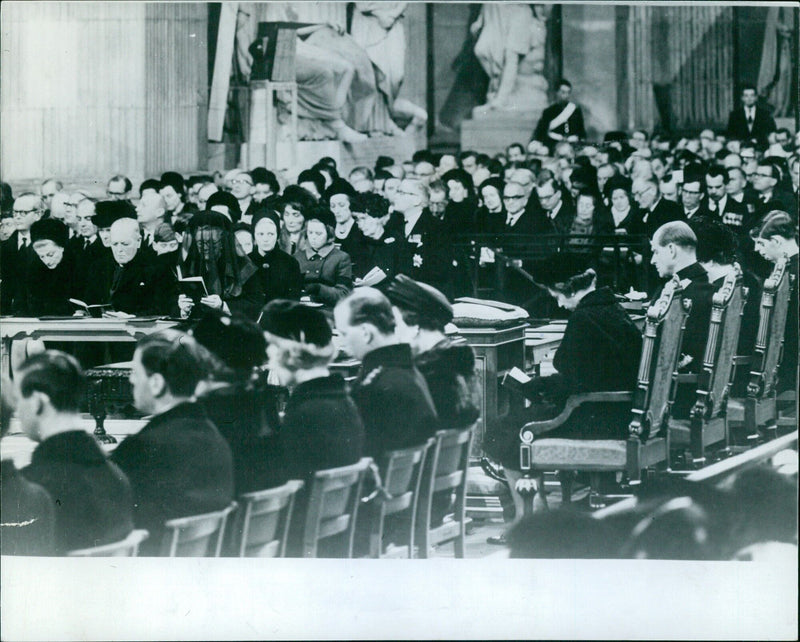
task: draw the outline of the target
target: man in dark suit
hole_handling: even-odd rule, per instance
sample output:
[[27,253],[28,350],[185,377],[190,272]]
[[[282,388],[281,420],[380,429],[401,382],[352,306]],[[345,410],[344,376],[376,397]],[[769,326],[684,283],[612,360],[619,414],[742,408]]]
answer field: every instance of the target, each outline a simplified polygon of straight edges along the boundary
[[753,232],[756,251],[773,264],[782,258],[787,259],[786,269],[790,279],[790,295],[784,335],[782,359],[778,372],[778,393],[797,389],[798,361],[798,335],[800,331],[798,324],[798,259],[800,252],[798,248],[796,219],[784,211],[775,211],[768,214]]
[[352,397],[359,409],[364,425],[366,441],[364,453],[379,462],[388,451],[420,445],[435,434],[439,423],[433,400],[424,377],[415,367],[410,344],[400,343],[396,333],[396,324],[390,301],[378,290],[371,288],[359,288],[337,304],[334,313],[336,327],[348,352],[362,363],[360,375],[352,390]]
[[727,188],[730,178],[724,167],[717,165],[713,165],[706,170],[705,179],[708,208],[709,214],[715,219],[731,228],[734,232],[741,233],[745,228],[748,217],[748,210],[746,204],[738,201],[728,194]]
[[130,378],[135,407],[146,415],[152,415],[149,421],[138,433],[128,436],[113,453],[111,458],[130,478],[135,501],[134,520],[137,526],[149,530],[150,537],[141,550],[145,554],[158,554],[164,534],[164,522],[170,519],[224,509],[233,500],[234,486],[231,448],[209,419],[201,405],[192,400],[197,384],[208,375],[208,352],[189,336],[176,330],[166,330],[145,337],[136,345]]
[[743,140],[756,139],[761,147],[766,147],[768,135],[776,130],[775,122],[771,115],[762,107],[756,105],[757,99],[757,92],[754,86],[748,85],[743,88],[741,96],[742,105],[730,112],[727,130],[727,136],[732,139]]
[[781,210],[797,216],[797,203],[793,194],[781,189],[778,185],[780,178],[780,171],[776,165],[765,159],[758,163],[753,179],[753,186],[757,194],[758,199],[755,205],[755,220],[760,220],[772,210]]
[[80,409],[85,392],[85,381],[79,365],[73,357],[59,351],[49,350],[29,358],[16,373],[17,412],[25,434],[38,443],[30,463],[22,472],[27,479],[44,487],[55,502],[55,549],[57,553],[111,543],[124,539],[133,528],[133,500],[129,481],[120,468],[109,462],[94,438],[81,426]]
[[571,200],[567,200],[561,187],[555,179],[543,175],[537,182],[536,190],[537,196],[545,217],[544,225],[550,228],[550,233],[569,234],[576,212]]
[[557,86],[556,102],[544,110],[532,137],[546,144],[552,150],[556,143],[562,141],[575,142],[586,138],[586,134],[582,112],[580,106],[570,100],[572,86],[570,82],[565,79],[560,79]]
[[683,219],[683,213],[681,208],[677,203],[662,198],[656,180],[651,179],[636,179],[632,185],[632,194],[639,207],[637,219],[632,222],[629,232],[633,234],[645,234],[651,239],[658,228],[666,223]]
[[691,175],[686,177],[682,187],[680,199],[683,212],[683,218],[688,221],[695,219],[709,216],[710,212],[707,203],[704,199],[703,186],[703,180],[701,176]]
[[408,276],[433,285],[447,294],[452,291],[453,257],[453,248],[441,223],[433,216],[427,206],[429,194],[428,188],[419,181],[405,178],[398,187],[394,203],[394,210],[403,216],[402,233],[406,242],[402,246],[404,263],[411,266]]
[[177,305],[177,292],[176,277],[165,263],[153,260],[141,249],[142,240],[137,221],[127,218],[123,218],[113,223],[110,229],[111,248],[116,264],[112,278],[109,300],[115,310],[138,316],[151,315],[168,315]]
[[44,211],[41,199],[33,193],[28,192],[20,195],[14,200],[13,211],[15,230],[11,235],[0,247],[0,277],[2,284],[0,291],[0,314],[11,315],[23,311],[26,305],[25,278],[29,267],[36,258],[30,238],[30,227],[36,221],[41,219]]

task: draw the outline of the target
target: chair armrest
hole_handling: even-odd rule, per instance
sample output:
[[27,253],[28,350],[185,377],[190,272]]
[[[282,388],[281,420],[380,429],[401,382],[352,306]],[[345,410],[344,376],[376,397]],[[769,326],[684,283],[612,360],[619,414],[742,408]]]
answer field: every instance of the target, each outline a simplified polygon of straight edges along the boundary
[[683,373],[677,375],[676,382],[679,384],[686,384],[693,383],[697,384],[699,380],[698,378],[698,374],[694,373]]
[[562,425],[577,408],[583,404],[599,402],[612,403],[632,402],[634,393],[625,391],[611,391],[609,392],[595,392],[573,395],[569,397],[562,412],[554,418],[542,421],[529,422],[520,429],[520,439],[527,444],[536,436],[550,431]]
[[733,365],[738,367],[739,366],[745,366],[750,365],[752,361],[752,357],[743,355],[736,355],[733,359]]

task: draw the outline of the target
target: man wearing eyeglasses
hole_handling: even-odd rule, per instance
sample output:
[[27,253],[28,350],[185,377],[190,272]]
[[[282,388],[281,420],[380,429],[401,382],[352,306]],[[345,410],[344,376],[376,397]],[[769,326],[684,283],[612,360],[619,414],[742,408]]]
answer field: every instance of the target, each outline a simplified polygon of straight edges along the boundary
[[402,232],[406,241],[402,252],[404,264],[411,266],[407,273],[411,278],[431,285],[451,296],[453,265],[452,247],[447,241],[447,236],[441,224],[428,209],[429,189],[418,180],[403,179],[398,186],[393,205],[395,211],[403,216]]
[[559,183],[553,178],[546,176],[541,176],[537,182],[536,192],[544,217],[541,223],[543,227],[542,231],[548,233],[569,234],[575,215],[575,208],[571,201],[566,199]]
[[652,178],[634,180],[632,187],[632,194],[639,207],[636,218],[632,223],[630,231],[633,234],[645,234],[651,239],[657,229],[666,223],[684,219],[681,207],[677,203],[662,198],[656,180]]
[[683,215],[686,220],[709,216],[710,212],[707,205],[703,199],[704,194],[703,191],[702,178],[699,176],[688,175],[683,185],[681,192],[681,202],[683,209]]
[[120,175],[114,175],[109,181],[106,189],[106,193],[108,200],[128,200],[132,189],[132,183],[127,177]]
[[755,204],[756,221],[760,219],[772,210],[782,210],[797,216],[797,204],[792,194],[787,193],[779,188],[780,171],[777,166],[765,160],[758,164],[753,179],[753,187],[757,194],[758,199]]
[[22,194],[15,199],[13,206],[13,217],[15,230],[11,235],[0,247],[0,276],[2,283],[0,290],[0,314],[16,314],[24,309],[26,296],[25,287],[25,275],[29,266],[36,256],[33,250],[30,235],[30,225],[42,218],[44,211],[42,199],[32,193],[28,192]]
[[249,224],[251,223],[254,209],[248,213],[248,211],[253,203],[252,195],[253,187],[253,180],[250,174],[244,171],[240,171],[230,179],[231,192],[238,202],[242,215],[239,221]]

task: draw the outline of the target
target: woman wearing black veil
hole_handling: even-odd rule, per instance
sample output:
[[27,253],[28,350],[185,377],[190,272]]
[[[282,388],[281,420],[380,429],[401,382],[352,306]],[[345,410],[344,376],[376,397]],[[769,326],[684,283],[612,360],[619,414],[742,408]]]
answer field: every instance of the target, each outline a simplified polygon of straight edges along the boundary
[[183,242],[183,260],[181,266],[181,278],[202,276],[208,294],[195,300],[184,294],[179,295],[178,304],[182,318],[196,317],[196,303],[215,309],[242,315],[253,320],[257,319],[265,299],[257,278],[253,278],[258,270],[236,240],[231,221],[225,215],[215,211],[209,210],[193,217],[189,223]]

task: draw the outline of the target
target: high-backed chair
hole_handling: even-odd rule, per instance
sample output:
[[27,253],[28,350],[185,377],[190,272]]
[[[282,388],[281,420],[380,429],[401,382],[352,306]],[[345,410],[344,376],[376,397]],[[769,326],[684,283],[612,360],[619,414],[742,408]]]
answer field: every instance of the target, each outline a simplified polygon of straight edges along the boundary
[[744,400],[731,400],[729,407],[730,420],[742,423],[746,448],[755,445],[762,437],[772,438],[777,434],[778,408],[776,396],[777,376],[781,360],[784,336],[790,296],[790,279],[786,266],[786,259],[777,261],[772,272],[764,283],[760,305],[759,324],[754,353],[750,363],[750,381],[747,388],[747,395]]
[[238,505],[234,502],[227,507],[221,510],[193,516],[173,519],[164,523],[166,531],[162,541],[161,556],[170,557],[219,557],[229,516]]
[[364,478],[373,459],[365,457],[355,464],[316,472],[310,487],[303,536],[303,557],[352,557],[355,528]]
[[[455,550],[455,557],[462,559],[465,555],[465,538],[466,518],[465,514],[467,473],[474,426],[468,428],[438,431],[435,436],[435,441],[426,458],[422,474],[420,496],[417,512],[415,538],[419,551],[419,557],[426,558],[432,553],[432,547],[453,541]],[[452,520],[446,520],[439,524],[434,524],[433,508],[437,502],[435,497],[449,496],[455,492],[455,502]]]
[[670,447],[674,449],[690,449],[690,469],[702,468],[706,462],[706,448],[716,444],[728,445],[727,402],[734,371],[733,366],[742,316],[748,293],[742,285],[741,270],[736,265],[736,271],[726,276],[722,286],[713,296],[709,332],[700,373],[691,375],[678,375],[678,383],[694,384],[696,388],[696,400],[687,419],[670,418],[669,425]]
[[139,546],[149,535],[148,531],[143,529],[135,529],[123,540],[109,544],[88,548],[75,550],[67,552],[67,557],[137,557]]
[[[535,478],[545,471],[552,470],[589,472],[591,485],[590,506],[602,506],[606,502],[598,493],[601,472],[626,472],[631,486],[641,483],[642,471],[669,462],[668,423],[671,403],[673,399],[681,342],[687,316],[691,308],[691,301],[683,298],[679,279],[673,278],[664,288],[659,298],[648,308],[643,333],[642,351],[635,390],[582,393],[568,397],[563,412],[553,419],[528,423],[521,428],[521,469],[524,474],[516,488],[526,499],[526,513],[531,511],[536,489]],[[546,434],[564,424],[574,410],[583,404],[596,402],[623,403],[633,406],[627,439],[586,439],[547,438]]]
[[[362,499],[362,506],[359,513],[359,524],[365,524],[369,531],[369,557],[375,558],[388,557],[413,557],[417,507],[420,494],[420,485],[426,455],[435,442],[432,437],[426,443],[407,449],[391,451],[384,457],[380,469],[381,480],[373,493],[368,497]],[[387,530],[387,520],[393,539],[393,549],[385,551],[384,541]]]
[[239,509],[236,514],[232,529],[233,545],[230,549],[237,557],[284,557],[290,521],[293,511],[296,494],[303,487],[304,482],[300,480],[291,480],[279,487],[243,494],[238,499]]

